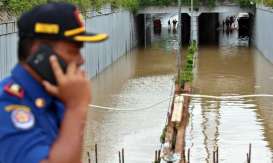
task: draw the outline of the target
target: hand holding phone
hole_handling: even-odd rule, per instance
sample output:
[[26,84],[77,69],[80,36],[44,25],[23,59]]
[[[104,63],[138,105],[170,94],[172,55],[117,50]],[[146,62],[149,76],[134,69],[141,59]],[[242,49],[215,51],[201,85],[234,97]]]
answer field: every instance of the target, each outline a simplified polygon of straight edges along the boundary
[[54,85],[57,85],[57,82],[51,66],[50,63],[49,59],[51,55],[55,55],[57,58],[63,72],[67,72],[66,71],[67,66],[63,60],[59,55],[55,53],[49,45],[41,45],[38,50],[27,59],[27,64],[40,76],[45,80],[49,82]]
[[87,77],[84,71],[85,70],[80,69],[76,64],[76,62],[72,62],[68,64],[67,68],[67,72],[65,74],[61,69],[60,64],[55,56],[51,56],[50,58],[50,62],[55,76],[58,83],[58,85],[57,86],[53,85],[46,81],[42,82],[46,90],[51,94],[57,97],[62,101],[63,101],[66,107],[73,110],[75,109],[79,111],[84,114],[86,114],[86,110],[91,101],[91,88],[90,81]]
[[72,62],[67,65],[59,55],[54,52],[50,46],[46,45],[42,45],[36,52],[27,59],[27,64],[39,75],[47,82],[43,82],[45,89],[51,94],[57,97],[64,102],[65,106],[69,108],[76,108],[83,107],[83,108],[87,107],[90,102],[91,98],[91,88],[89,79],[86,76],[84,71],[77,67],[76,62]]

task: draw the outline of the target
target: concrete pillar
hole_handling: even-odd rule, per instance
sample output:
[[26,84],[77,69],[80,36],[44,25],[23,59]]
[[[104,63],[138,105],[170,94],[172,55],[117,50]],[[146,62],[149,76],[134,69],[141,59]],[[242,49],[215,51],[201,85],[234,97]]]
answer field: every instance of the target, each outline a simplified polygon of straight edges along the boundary
[[146,14],[144,14],[144,45],[146,49],[147,39],[146,40],[147,31],[146,29],[147,27]]
[[199,27],[197,26],[199,26],[198,21],[199,14],[195,13],[189,15],[191,15],[191,41],[195,40],[198,45],[198,31]]
[[152,23],[153,25],[152,21],[152,17],[151,14],[145,14],[144,16],[145,36],[145,48],[150,45],[151,45],[151,41],[152,29]]

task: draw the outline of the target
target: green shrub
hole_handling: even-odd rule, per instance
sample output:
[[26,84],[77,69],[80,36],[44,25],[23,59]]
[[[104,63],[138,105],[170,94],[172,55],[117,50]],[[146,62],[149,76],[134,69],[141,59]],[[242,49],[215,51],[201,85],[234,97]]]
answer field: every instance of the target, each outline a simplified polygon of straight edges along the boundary
[[195,41],[193,41],[191,45],[188,48],[185,59],[186,61],[183,67],[182,68],[182,69],[179,76],[179,82],[180,86],[183,86],[185,82],[192,82],[193,78],[193,65],[194,55],[197,50],[197,45]]
[[260,1],[258,0],[237,0],[237,3],[239,3],[241,7],[251,7],[255,6],[256,2]]
[[103,5],[108,4],[109,4],[115,8],[117,8],[122,7],[131,11],[137,11],[139,7],[140,0],[30,0],[0,0],[0,7],[5,10],[17,15],[21,14],[21,13],[30,9],[34,6],[41,4],[43,4],[49,2],[58,2],[63,1],[75,4],[76,5],[84,12],[90,9],[94,9],[99,10]]
[[193,76],[192,69],[190,70],[186,70],[185,68],[184,72],[183,70],[181,76],[182,80],[181,78],[182,82],[182,83],[189,82],[191,82],[193,80]]
[[[134,12],[138,10],[140,7],[153,6],[164,6],[177,5],[178,1],[176,0],[0,0],[0,7],[12,12],[18,15],[24,11],[28,10],[34,6],[40,4],[48,2],[57,1],[64,1],[76,4],[83,11],[89,10],[90,8],[99,10],[102,6],[106,4],[110,4],[115,8],[123,7],[124,8]],[[262,0],[233,0],[238,3],[243,7],[250,7],[254,6],[256,2],[258,3]],[[207,0],[207,3],[203,5],[208,5],[210,8],[215,7],[216,0]],[[194,8],[198,8],[199,6],[202,1],[198,0],[193,0],[193,4]],[[191,4],[191,0],[181,0],[182,5],[190,6]],[[264,4],[268,6],[272,6],[273,8],[273,0],[264,0]],[[252,1],[254,4],[249,3]]]
[[192,67],[193,61],[192,59],[188,60],[187,61],[187,65],[191,65]]
[[208,7],[211,8],[215,7],[216,3],[216,0],[208,0]]
[[173,5],[177,4],[177,0],[139,0],[140,7],[141,5],[142,7],[145,6],[166,6]]
[[46,0],[32,0],[31,2],[27,0],[7,0],[3,1],[4,6],[6,6],[6,10],[7,10],[17,15],[24,11],[31,9],[33,6],[45,3],[48,1]]
[[264,5],[268,6],[273,7],[273,0],[265,0],[263,1]]
[[140,4],[138,3],[140,3],[139,0],[121,0],[120,5],[121,6],[133,12],[136,12],[138,9]]

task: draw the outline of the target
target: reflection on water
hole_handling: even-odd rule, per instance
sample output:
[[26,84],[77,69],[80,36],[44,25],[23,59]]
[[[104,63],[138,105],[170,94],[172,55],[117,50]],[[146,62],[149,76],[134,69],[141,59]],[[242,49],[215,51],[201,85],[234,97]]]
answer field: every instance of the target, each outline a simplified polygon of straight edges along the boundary
[[[215,146],[219,147],[220,162],[245,162],[249,143],[252,143],[252,162],[271,163],[273,150],[273,118],[272,99],[264,98],[256,98],[225,100],[218,100],[193,98],[190,107],[190,119],[186,138],[187,148],[191,148],[191,162],[212,162],[212,152]],[[169,33],[163,29],[161,36],[153,37],[153,43],[151,47],[146,49],[137,49],[129,55],[122,57],[119,61],[92,80],[93,88],[93,104],[127,109],[144,107],[169,97],[172,90],[172,81],[176,68],[175,53],[177,36]],[[169,103],[167,101],[149,110],[133,112],[104,111],[99,109],[90,109],[85,137],[84,155],[86,159],[86,151],[92,152],[91,156],[94,163],[94,144],[98,143],[98,161],[104,163],[113,163],[118,162],[118,151],[125,147],[125,163],[151,163],[154,156],[154,150],[160,148],[159,139],[164,124]],[[213,95],[234,95],[264,93],[273,93],[273,65],[267,61],[256,50],[243,46],[237,39],[236,30],[233,34],[227,35],[221,33],[218,46],[204,46],[199,49],[198,65],[193,84],[195,93]]]
[[[267,128],[266,126],[273,126],[272,118],[261,115],[261,112],[272,115],[272,108],[261,106],[261,103],[272,106],[272,99],[262,98],[263,100],[257,98],[245,99],[243,98],[231,100],[211,100],[207,99],[193,98],[191,104],[190,111],[191,117],[187,134],[187,148],[191,148],[191,154],[192,162],[212,162],[214,149],[218,146],[219,150],[220,162],[245,162],[248,149],[248,144],[252,142],[252,162],[272,163],[272,127]],[[237,33],[236,31],[231,35],[225,35],[220,36],[219,46],[201,47],[199,51],[197,74],[194,83],[194,93],[213,95],[237,95],[261,93],[272,93],[272,84],[270,85],[266,76],[260,72],[266,70],[272,77],[273,67],[271,63],[263,64],[267,61],[255,50],[247,47],[242,47],[241,40],[237,40]],[[256,88],[264,88],[263,91],[258,92]],[[267,81],[267,85],[264,85],[263,81]],[[261,81],[257,81],[257,78],[261,78]]]
[[161,35],[155,34],[153,35],[152,40],[153,44],[152,45],[153,50],[155,48],[159,49],[158,48],[167,52],[172,52],[177,49],[178,49],[178,43],[177,41],[178,37],[177,33],[172,31],[173,30],[167,30],[163,28]]

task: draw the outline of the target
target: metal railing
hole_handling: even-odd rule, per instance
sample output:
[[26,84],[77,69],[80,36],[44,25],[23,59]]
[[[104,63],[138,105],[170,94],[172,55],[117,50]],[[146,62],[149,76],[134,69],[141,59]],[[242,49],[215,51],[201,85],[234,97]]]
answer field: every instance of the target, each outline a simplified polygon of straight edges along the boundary
[[[134,19],[132,15],[127,11],[123,11],[119,10],[114,11],[107,9],[105,9],[99,12],[91,12],[86,14],[85,24],[87,31],[102,33],[106,33],[109,35],[109,39],[105,42],[93,44],[85,44],[85,46],[82,50],[82,53],[86,61],[84,67],[88,73],[91,78],[103,71],[106,67],[110,65],[117,60],[117,59],[125,54],[136,45],[136,41],[134,25]],[[17,42],[18,38],[17,33],[17,26],[15,21],[0,24],[0,79],[2,79],[9,74],[11,69],[17,62]]]
[[14,65],[17,61],[17,57],[16,53],[17,49],[17,31],[16,22],[14,21],[10,22],[8,22],[2,23],[0,25],[0,78],[2,78],[7,75],[8,75],[10,70]]

